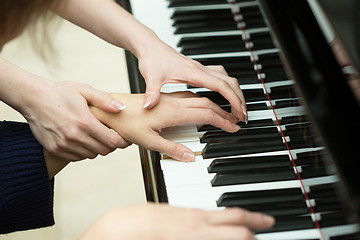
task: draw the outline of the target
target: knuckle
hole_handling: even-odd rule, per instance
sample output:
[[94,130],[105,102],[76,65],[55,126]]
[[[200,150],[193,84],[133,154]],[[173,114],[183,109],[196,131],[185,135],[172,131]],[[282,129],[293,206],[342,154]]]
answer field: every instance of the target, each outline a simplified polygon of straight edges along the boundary
[[99,154],[103,156],[105,156],[114,151],[116,149],[112,148],[105,148],[101,150],[100,150]]
[[217,65],[213,66],[219,71],[222,72],[226,72],[226,71],[223,65]]
[[237,79],[233,77],[230,77],[229,80],[229,84],[232,86],[238,86],[239,84]]
[[79,134],[78,135],[78,130],[74,127],[70,127],[68,128],[67,128],[64,134],[66,139],[70,141],[74,141],[78,140]]
[[89,130],[90,132],[91,128],[87,119],[88,118],[82,117],[81,117],[77,119],[76,122],[75,126],[80,129],[83,130]]
[[169,145],[167,151],[170,156],[174,156],[177,155],[177,154],[179,150],[178,145],[174,143],[170,144]]
[[120,142],[119,137],[117,136],[112,136],[114,137],[110,137],[108,138],[108,142],[107,144],[110,149],[116,149],[117,147],[123,145]]
[[219,83],[219,87],[220,89],[224,89],[229,87],[229,83],[226,81],[220,81]]
[[236,217],[236,220],[239,222],[244,222],[244,221],[246,218],[247,214],[244,210],[236,208],[237,209],[232,209],[233,213]]
[[97,153],[89,153],[87,157],[87,158],[92,159],[96,158],[98,155]]
[[205,97],[202,97],[198,100],[202,103],[200,104],[207,106],[212,104],[213,103],[209,98]]
[[205,118],[210,119],[212,119],[216,117],[216,113],[211,109],[204,109],[204,113],[203,113]]

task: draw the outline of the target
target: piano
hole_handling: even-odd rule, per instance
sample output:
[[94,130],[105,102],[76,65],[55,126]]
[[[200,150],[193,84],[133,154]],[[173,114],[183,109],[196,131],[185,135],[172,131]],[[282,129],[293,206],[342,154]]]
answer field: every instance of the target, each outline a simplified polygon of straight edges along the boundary
[[[162,136],[189,146],[197,155],[194,163],[184,163],[172,160],[162,153],[150,151],[140,147],[140,151],[147,199],[156,202],[165,202],[173,206],[206,209],[220,209],[236,206],[273,215],[277,222],[272,229],[256,231],[257,239],[316,240],[347,240],[360,239],[359,213],[360,179],[356,163],[360,158],[357,150],[360,136],[360,109],[353,92],[349,86],[344,68],[339,64],[329,43],[339,36],[325,9],[324,3],[330,1],[300,0],[169,0],[119,0],[118,2],[131,12],[135,17],[155,31],[160,38],[175,49],[205,65],[223,65],[230,75],[237,78],[246,98],[249,120],[248,125],[240,122],[241,130],[236,133],[227,133],[210,125],[198,126],[179,126],[163,130]],[[219,94],[204,88],[197,88],[184,84],[167,84],[162,87],[162,92],[190,91],[209,98],[229,111],[229,103]],[[145,83],[138,70],[136,58],[130,53],[126,52],[128,69],[132,93],[145,92]],[[354,60],[354,65],[350,70],[358,69],[356,54],[351,56]]]

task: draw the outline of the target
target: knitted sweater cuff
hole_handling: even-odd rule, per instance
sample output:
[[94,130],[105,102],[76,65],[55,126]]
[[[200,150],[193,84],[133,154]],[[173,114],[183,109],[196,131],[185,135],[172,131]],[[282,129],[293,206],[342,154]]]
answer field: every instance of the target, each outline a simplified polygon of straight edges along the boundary
[[0,233],[6,233],[49,226],[54,224],[53,211],[53,180],[49,180],[41,145],[37,142],[30,129],[28,124],[12,122],[0,122]]

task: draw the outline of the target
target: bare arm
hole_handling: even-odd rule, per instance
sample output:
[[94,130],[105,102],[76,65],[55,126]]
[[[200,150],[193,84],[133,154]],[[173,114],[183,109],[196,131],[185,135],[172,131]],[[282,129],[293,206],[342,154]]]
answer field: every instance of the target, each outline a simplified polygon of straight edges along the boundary
[[242,92],[239,87],[237,79],[228,76],[223,68],[206,67],[195,61],[177,52],[172,48],[160,40],[152,31],[137,20],[112,0],[94,0],[90,1],[82,0],[65,0],[65,5],[63,9],[57,11],[58,14],[73,23],[89,31],[110,43],[116,46],[127,49],[134,53],[139,60],[139,68],[147,84],[144,106],[149,109],[155,106],[160,101],[160,89],[163,84],[176,82],[189,84],[194,86],[207,88],[220,93],[231,103],[233,115],[243,121],[247,121],[246,103]]
[[86,158],[93,158],[98,154],[106,155],[118,147],[125,147],[129,145],[118,135],[99,122],[90,112],[88,104],[98,106],[106,111],[117,112],[119,111],[113,103],[114,99],[109,94],[96,90],[90,86],[83,84],[67,82],[52,82],[22,69],[1,58],[0,59],[0,99],[13,108],[20,112],[27,120],[34,135],[38,141],[45,149],[61,158],[74,161]]

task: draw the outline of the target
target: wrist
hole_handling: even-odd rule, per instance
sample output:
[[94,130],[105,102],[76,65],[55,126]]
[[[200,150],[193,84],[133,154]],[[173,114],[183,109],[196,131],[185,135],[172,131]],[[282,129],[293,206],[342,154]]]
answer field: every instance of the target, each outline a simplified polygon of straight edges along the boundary
[[16,102],[14,108],[20,112],[25,118],[27,118],[31,117],[32,111],[33,109],[41,107],[41,103],[42,103],[47,100],[46,95],[49,94],[49,88],[53,86],[54,84],[53,82],[43,79],[39,77],[33,81],[27,81],[24,83],[24,87],[20,91],[19,97]]
[[48,172],[49,178],[50,179],[51,179],[65,167],[69,162],[70,161],[67,161],[58,157],[57,157],[49,152],[45,149],[44,148],[43,152]]
[[147,55],[152,51],[157,48],[161,45],[164,44],[158,37],[151,29],[145,28],[141,37],[138,37],[131,42],[131,46],[129,50],[138,58],[141,58]]

